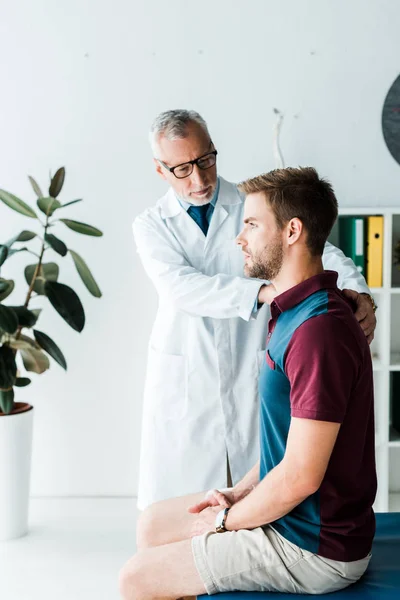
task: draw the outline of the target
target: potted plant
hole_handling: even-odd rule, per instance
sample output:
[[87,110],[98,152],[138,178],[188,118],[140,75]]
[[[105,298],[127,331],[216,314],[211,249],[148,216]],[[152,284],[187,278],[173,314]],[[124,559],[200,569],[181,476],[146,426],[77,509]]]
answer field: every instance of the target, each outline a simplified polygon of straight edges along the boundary
[[[29,178],[37,198],[38,211],[11,193],[0,189],[0,201],[15,211],[33,220],[42,228],[40,233],[26,229],[0,245],[0,540],[13,539],[27,533],[33,409],[32,405],[18,401],[16,391],[20,387],[29,385],[31,381],[21,370],[41,374],[50,368],[50,357],[66,370],[67,364],[62,351],[49,335],[35,327],[42,309],[31,309],[30,304],[32,299],[40,296],[47,299],[57,312],[75,331],[82,332],[85,322],[85,314],[81,301],[73,289],[58,281],[59,269],[57,263],[46,260],[48,252],[54,252],[62,257],[70,255],[84,285],[93,296],[101,298],[101,292],[84,259],[53,233],[56,226],[65,226],[80,234],[98,237],[103,235],[100,230],[88,224],[62,217],[65,208],[82,200],[74,200],[63,204],[58,200],[65,178],[65,168],[60,168],[50,180],[48,195],[44,195],[34,178]],[[34,262],[26,266],[24,273],[28,289],[23,306],[11,304],[8,300],[14,289],[14,280],[1,277],[1,268],[15,253],[25,252],[34,256]],[[31,241],[39,245],[39,251],[34,250],[26,244]]]

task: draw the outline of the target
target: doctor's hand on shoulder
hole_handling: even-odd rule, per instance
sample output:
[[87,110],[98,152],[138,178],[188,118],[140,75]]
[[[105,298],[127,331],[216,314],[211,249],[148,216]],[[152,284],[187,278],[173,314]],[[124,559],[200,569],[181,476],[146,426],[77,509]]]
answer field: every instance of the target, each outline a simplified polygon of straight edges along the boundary
[[369,294],[363,293],[359,293],[353,290],[344,289],[342,293],[356,304],[355,315],[363,331],[367,338],[368,343],[370,344],[374,338],[374,333],[377,322],[375,314],[377,307],[373,299]]
[[269,305],[271,304],[277,294],[277,291],[273,284],[266,285],[266,284],[261,286],[258,296],[258,302],[263,304],[265,303]]

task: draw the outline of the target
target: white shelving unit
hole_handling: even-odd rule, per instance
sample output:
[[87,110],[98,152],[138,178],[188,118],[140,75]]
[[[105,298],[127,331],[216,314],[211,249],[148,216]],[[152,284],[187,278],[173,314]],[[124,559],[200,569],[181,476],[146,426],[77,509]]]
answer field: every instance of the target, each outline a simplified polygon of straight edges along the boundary
[[[377,317],[377,326],[374,339],[371,345],[373,361],[375,401],[376,460],[378,479],[378,491],[374,509],[382,513],[391,510],[399,510],[400,492],[400,433],[392,427],[391,410],[391,403],[395,401],[400,402],[400,397],[396,399],[391,399],[391,381],[392,373],[400,370],[400,271],[393,264],[393,250],[396,242],[400,240],[400,208],[384,208],[376,210],[370,207],[366,208],[343,208],[339,210],[339,216],[368,216],[379,215],[384,217],[383,262],[383,286],[378,288],[371,288],[371,292],[378,306]],[[338,228],[336,225],[329,240],[338,246]]]

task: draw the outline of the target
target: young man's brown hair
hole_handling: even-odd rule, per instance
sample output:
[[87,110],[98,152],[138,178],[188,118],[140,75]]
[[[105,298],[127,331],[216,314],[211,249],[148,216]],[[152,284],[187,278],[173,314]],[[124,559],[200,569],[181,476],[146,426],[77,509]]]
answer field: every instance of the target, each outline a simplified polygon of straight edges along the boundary
[[331,184],[327,181],[319,177],[317,172],[313,167],[277,169],[245,181],[239,184],[239,190],[247,195],[260,192],[264,194],[275,215],[278,227],[282,229],[291,219],[296,217],[301,220],[307,233],[306,242],[312,255],[323,255],[324,246],[338,215],[338,203]]

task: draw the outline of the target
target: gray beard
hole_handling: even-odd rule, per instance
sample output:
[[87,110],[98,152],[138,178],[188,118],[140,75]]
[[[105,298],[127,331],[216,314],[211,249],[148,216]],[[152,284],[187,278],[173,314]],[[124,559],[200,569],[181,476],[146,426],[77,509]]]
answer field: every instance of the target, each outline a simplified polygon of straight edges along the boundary
[[201,200],[196,201],[191,197],[183,197],[179,196],[181,200],[190,204],[194,206],[202,206],[208,204],[212,199],[215,193],[216,187],[215,185],[207,197]]

